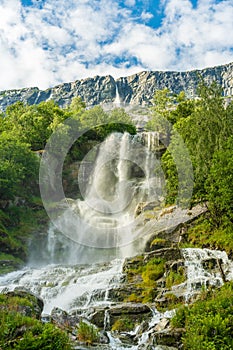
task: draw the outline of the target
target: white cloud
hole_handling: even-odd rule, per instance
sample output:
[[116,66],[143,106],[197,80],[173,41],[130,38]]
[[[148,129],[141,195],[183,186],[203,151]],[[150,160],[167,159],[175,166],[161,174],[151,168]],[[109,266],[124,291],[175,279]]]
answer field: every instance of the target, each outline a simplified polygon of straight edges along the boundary
[[22,7],[20,0],[0,0],[0,65],[1,69],[0,90],[28,86],[37,86],[44,88],[60,83],[96,75],[111,74],[116,77],[132,74],[143,69],[154,70],[176,69],[183,70],[194,68],[201,68],[233,61],[233,4],[231,0],[218,1],[212,0],[199,0],[198,5],[195,9],[189,0],[161,0],[165,16],[159,29],[148,26],[153,15],[145,9],[141,11],[141,16],[134,16],[133,7],[137,6],[137,0],[125,0],[126,8],[120,7],[119,2],[115,0],[83,0],[77,1],[47,0],[41,8],[40,1],[34,1],[35,7]]
[[134,0],[125,0],[125,5],[131,7],[135,6],[136,5],[136,1]]
[[141,18],[143,21],[147,21],[153,18],[153,14],[149,12],[143,11],[141,14]]

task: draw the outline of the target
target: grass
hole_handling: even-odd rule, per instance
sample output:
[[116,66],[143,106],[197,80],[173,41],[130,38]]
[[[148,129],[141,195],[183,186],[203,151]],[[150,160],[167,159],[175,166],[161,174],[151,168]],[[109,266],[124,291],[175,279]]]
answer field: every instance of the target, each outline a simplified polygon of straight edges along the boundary
[[203,248],[206,247],[211,249],[215,249],[224,250],[229,254],[233,255],[233,224],[228,224],[226,227],[222,226],[218,228],[214,227],[211,223],[208,218],[201,218],[196,221],[195,226],[189,228],[187,232],[187,238],[185,244],[182,245],[182,247],[187,247],[187,246]]
[[128,297],[127,297],[125,301],[137,302],[141,302],[145,303],[149,302],[153,302],[157,292],[156,290],[157,284],[157,280],[161,278],[165,271],[165,260],[160,258],[151,258],[147,263],[143,263],[142,259],[136,267],[128,270],[127,273],[127,278],[128,282],[133,283],[142,290],[141,295],[137,295],[133,293]]
[[11,296],[0,294],[0,322],[1,326],[0,339],[0,350],[9,350],[13,349],[22,350],[28,349],[39,350],[43,349],[50,350],[71,350],[71,347],[68,335],[64,332],[56,327],[52,323],[44,324],[33,316],[31,317],[21,314],[22,306],[31,308],[33,311],[34,303],[34,297],[29,295],[27,297]]
[[115,321],[113,325],[111,330],[113,331],[124,332],[131,331],[135,328],[135,324],[134,323],[131,319],[126,317],[122,317],[122,318]]

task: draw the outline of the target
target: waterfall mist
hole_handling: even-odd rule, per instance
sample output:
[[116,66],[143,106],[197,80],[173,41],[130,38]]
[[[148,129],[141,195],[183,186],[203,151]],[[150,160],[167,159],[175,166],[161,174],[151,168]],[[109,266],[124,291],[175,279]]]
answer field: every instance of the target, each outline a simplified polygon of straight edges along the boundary
[[[84,158],[79,169],[79,187],[83,199],[70,201],[69,207],[50,225],[46,249],[46,262],[71,264],[103,261],[126,257],[137,253],[137,240],[141,231],[137,230],[138,221],[135,217],[135,210],[138,203],[153,202],[160,208],[165,198],[165,182],[161,166],[156,154],[159,144],[159,134],[154,132],[144,133],[133,136],[127,133],[112,133],[100,145],[93,148]],[[92,170],[87,171],[86,166],[94,158]],[[30,263],[38,259],[34,253]]]

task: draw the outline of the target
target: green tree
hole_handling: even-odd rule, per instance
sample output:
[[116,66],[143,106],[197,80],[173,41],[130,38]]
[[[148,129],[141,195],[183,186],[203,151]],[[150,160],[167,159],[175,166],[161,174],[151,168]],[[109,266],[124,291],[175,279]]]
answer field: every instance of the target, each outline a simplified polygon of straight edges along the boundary
[[[187,98],[184,91],[181,91],[178,95],[172,93],[168,88],[164,88],[166,89],[156,91],[153,100],[153,105],[151,109],[152,111],[152,116],[147,124],[147,129],[157,131],[170,134],[173,123],[174,124],[181,118],[185,118],[189,116],[193,112],[194,106],[194,101]],[[168,121],[169,123],[165,122]]]
[[47,141],[50,136],[57,126],[63,122],[66,118],[70,116],[68,111],[61,109],[55,102],[51,100],[52,101],[42,102],[37,105],[33,105],[29,106],[22,103],[18,102],[13,105],[8,107],[6,111],[6,115],[4,121],[3,130],[12,131],[16,135],[22,140],[27,143],[31,145],[32,150],[39,150],[44,148]]
[[191,115],[185,118],[179,119],[175,126],[176,130],[181,134],[189,150],[194,168],[195,184],[195,193],[197,198],[202,199],[206,199],[206,192],[205,185],[211,166],[214,152],[220,150],[225,140],[233,133],[233,124],[229,120],[228,112],[225,108],[221,90],[214,81],[209,87],[202,81],[198,88],[199,96],[195,104],[195,107]]
[[222,148],[214,153],[212,163],[206,185],[208,204],[213,221],[216,226],[220,226],[222,224],[226,224],[229,220],[233,225],[233,136],[231,136]]
[[27,197],[31,194],[37,190],[38,161],[38,157],[31,151],[29,145],[21,141],[15,136],[10,133],[3,132],[0,136],[0,199],[7,200],[12,199],[16,196],[23,197]]

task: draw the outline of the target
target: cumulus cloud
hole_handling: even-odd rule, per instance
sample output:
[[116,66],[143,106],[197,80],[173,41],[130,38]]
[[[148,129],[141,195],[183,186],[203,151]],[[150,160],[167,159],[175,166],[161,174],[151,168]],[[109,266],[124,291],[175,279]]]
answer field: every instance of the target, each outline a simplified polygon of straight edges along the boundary
[[0,0],[0,61],[1,73],[0,90],[30,86],[38,86],[43,89],[61,83],[96,75],[111,74],[116,77],[132,74],[144,69],[151,70],[184,70],[222,64],[233,61],[233,38],[231,34],[233,30],[233,4],[231,0],[218,1],[214,0],[200,0],[194,8],[190,0],[160,0],[160,10],[163,15],[160,27],[153,27],[153,19],[158,9],[148,5],[149,1],[126,0],[122,2],[114,0],[72,0],[64,2],[63,0],[34,0],[32,6],[23,6],[19,0]]

